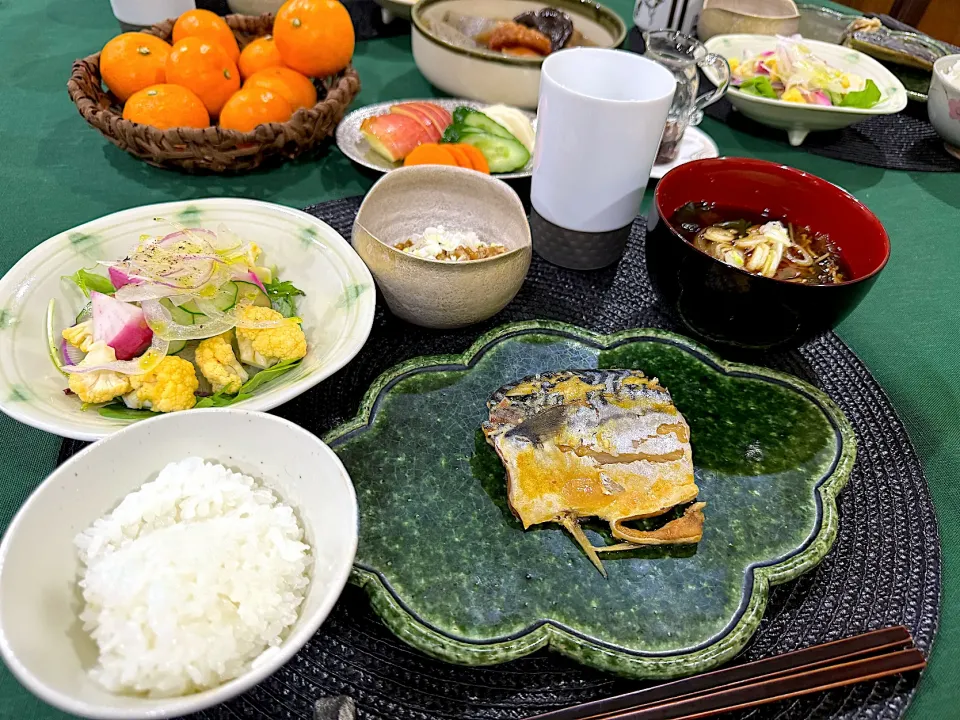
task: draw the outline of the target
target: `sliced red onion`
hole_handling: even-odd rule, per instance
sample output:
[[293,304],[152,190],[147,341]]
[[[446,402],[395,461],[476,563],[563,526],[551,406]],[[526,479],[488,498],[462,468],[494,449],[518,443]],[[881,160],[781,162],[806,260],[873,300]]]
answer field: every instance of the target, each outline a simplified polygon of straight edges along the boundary
[[65,366],[70,366],[79,364],[86,355],[78,348],[66,341],[66,339],[61,339],[60,349],[61,353],[61,357]]
[[266,289],[258,276],[254,271],[250,270],[245,273],[238,274],[234,279],[255,284],[266,295]]
[[244,242],[241,238],[231,231],[225,224],[222,223],[217,226],[216,240],[212,241],[216,250],[223,252],[236,249],[243,246]]
[[154,337],[163,337],[166,341],[181,340],[196,340],[209,338],[227,331],[234,327],[235,323],[232,317],[221,313],[221,317],[211,319],[209,322],[191,325],[184,325],[174,322],[168,310],[155,300],[149,300],[141,304],[147,324],[154,331]]
[[212,244],[217,238],[216,234],[212,231],[201,228],[180,228],[176,232],[166,235],[157,242],[158,247],[168,247],[179,242],[186,240],[197,243],[207,252],[213,253],[214,249]]
[[241,318],[239,308],[234,308],[226,313],[217,309],[209,300],[196,299],[196,305],[207,316],[222,322],[231,321],[234,327],[246,329],[266,329],[279,327],[291,323],[299,322],[299,318],[287,318],[283,317],[271,320],[246,320]]
[[84,366],[80,365],[65,366],[64,370],[71,374],[83,374],[101,371],[109,371],[127,375],[137,375],[144,374],[154,369],[163,359],[166,355],[169,347],[169,342],[154,333],[151,345],[143,355],[135,359],[123,361],[116,361],[99,365]]
[[153,282],[147,282],[135,284],[131,283],[121,288],[116,292],[115,297],[124,302],[139,302],[173,296],[183,294],[185,288],[173,287]]
[[138,278],[133,278],[118,266],[108,266],[108,275],[111,282],[115,288],[119,289],[130,283],[138,283],[143,282]]

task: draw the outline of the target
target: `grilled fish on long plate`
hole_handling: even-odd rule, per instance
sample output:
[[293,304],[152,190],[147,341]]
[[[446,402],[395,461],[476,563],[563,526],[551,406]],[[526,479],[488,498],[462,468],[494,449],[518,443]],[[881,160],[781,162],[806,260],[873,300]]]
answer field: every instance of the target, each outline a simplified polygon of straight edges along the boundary
[[[662,515],[677,506],[694,501],[699,493],[694,477],[688,424],[673,404],[671,395],[656,381],[635,370],[586,370],[554,372],[528,377],[498,390],[488,401],[489,421],[482,426],[486,437],[506,467],[509,507],[525,526],[554,521],[566,527],[603,575],[607,575],[597,553],[633,549],[645,545],[697,543],[702,537],[704,502],[687,506],[684,515],[653,531],[639,531],[624,524],[630,521]],[[594,548],[579,524],[579,518],[597,517],[609,523],[612,534],[622,543]]]

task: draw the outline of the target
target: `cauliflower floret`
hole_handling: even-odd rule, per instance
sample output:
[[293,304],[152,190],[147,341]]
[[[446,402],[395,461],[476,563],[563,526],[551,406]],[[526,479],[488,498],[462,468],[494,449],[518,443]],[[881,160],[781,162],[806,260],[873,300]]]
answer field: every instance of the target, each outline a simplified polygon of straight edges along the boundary
[[93,321],[90,319],[69,328],[65,328],[62,332],[62,336],[67,342],[85,353],[89,352],[91,346],[94,342],[93,331]]
[[[291,320],[276,327],[264,328],[236,328],[236,332],[241,362],[262,369],[268,368],[282,361],[298,360],[304,357],[307,351],[307,344],[305,336],[299,324]],[[270,308],[250,305],[242,308],[239,315],[241,320],[254,321],[283,320],[282,314]]]
[[185,359],[175,356],[166,356],[151,372],[130,377],[131,391],[122,398],[128,407],[136,409],[144,408],[159,412],[171,412],[193,408],[196,403],[195,392],[199,386],[194,365]]
[[[85,403],[97,404],[109,402],[114,398],[130,391],[131,385],[129,376],[107,370],[100,370],[87,373],[70,373],[69,378],[69,388]],[[87,356],[78,364],[82,367],[86,366],[101,365],[116,361],[115,350],[102,341],[89,344]]]
[[195,350],[195,362],[202,374],[211,384],[215,393],[223,391],[235,395],[249,378],[248,374],[236,359],[231,342],[231,332],[203,340]]

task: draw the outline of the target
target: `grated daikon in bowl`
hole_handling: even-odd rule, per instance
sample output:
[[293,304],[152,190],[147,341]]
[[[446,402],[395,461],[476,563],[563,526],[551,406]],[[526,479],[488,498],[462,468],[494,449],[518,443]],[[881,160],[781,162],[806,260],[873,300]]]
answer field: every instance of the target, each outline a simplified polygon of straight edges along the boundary
[[297,517],[273,492],[250,477],[195,457],[168,464],[155,479],[126,496],[113,512],[99,519],[74,539],[83,567],[80,584],[85,605],[79,617],[99,648],[98,662],[89,672],[96,682],[113,693],[166,697],[180,696],[211,688],[241,675],[281,644],[287,630],[296,620],[308,586],[312,555]]

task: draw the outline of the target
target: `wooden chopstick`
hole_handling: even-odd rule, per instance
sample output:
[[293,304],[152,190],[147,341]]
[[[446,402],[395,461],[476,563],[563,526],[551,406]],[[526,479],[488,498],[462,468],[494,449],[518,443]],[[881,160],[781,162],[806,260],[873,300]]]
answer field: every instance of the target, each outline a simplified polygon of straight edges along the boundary
[[[906,655],[895,653],[912,647],[912,638],[905,627],[899,626],[869,632],[864,634],[689,678],[630,693],[538,715],[529,720],[606,720],[616,718],[685,718],[689,715],[638,715],[637,712],[667,706],[690,707],[703,697],[720,698],[725,702],[748,702],[752,705],[775,700],[771,699],[760,700],[753,689],[760,686],[764,696],[771,692],[780,694],[774,699],[793,696],[794,688],[801,694],[827,689],[828,677],[819,670],[830,671],[845,665],[842,675],[878,672],[893,674],[917,668],[917,662],[923,662],[922,654]],[[880,663],[863,665],[879,653],[886,653]],[[745,699],[739,700],[730,693],[742,692]],[[843,685],[869,678],[843,680]],[[713,715],[724,710],[708,711]],[[885,659],[896,655],[893,661]]]
[[736,710],[744,709],[857,683],[881,678],[923,668],[927,664],[923,655],[915,647],[810,671],[713,693],[709,693],[677,701],[660,704],[637,710],[628,710],[600,716],[596,720],[697,720]]

